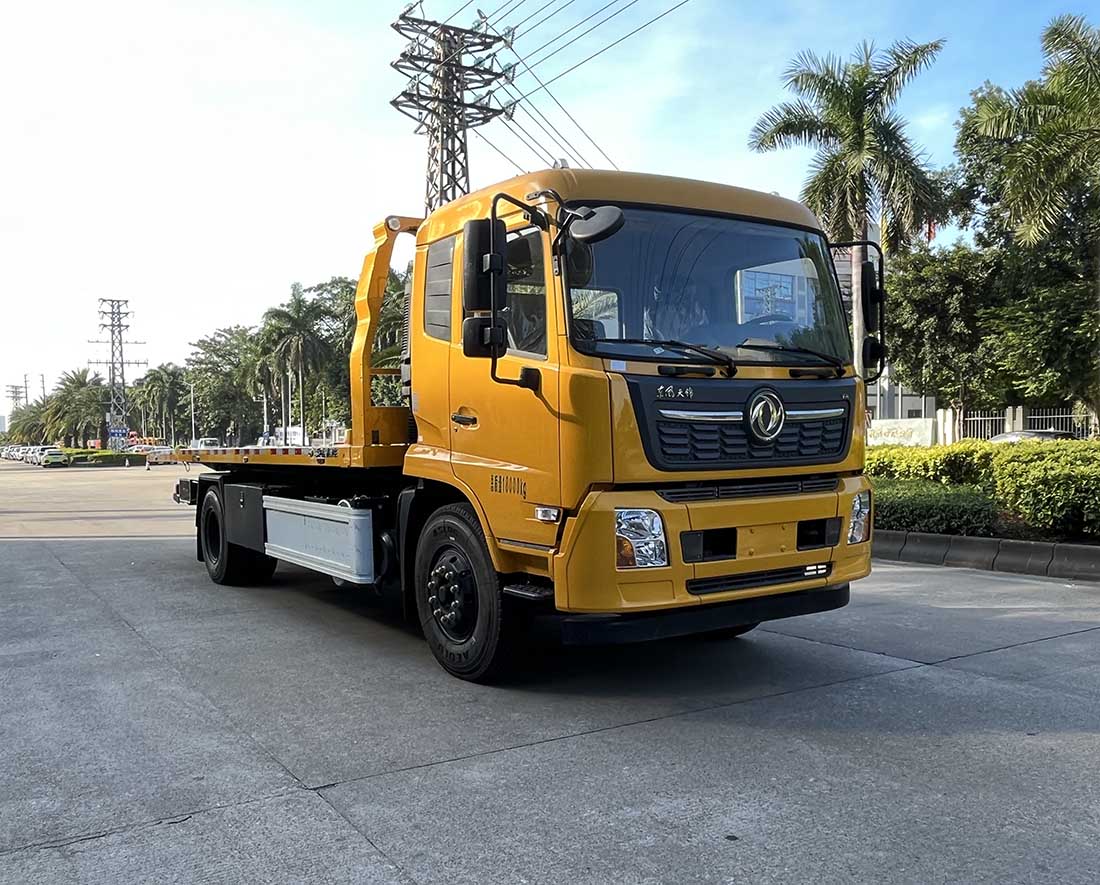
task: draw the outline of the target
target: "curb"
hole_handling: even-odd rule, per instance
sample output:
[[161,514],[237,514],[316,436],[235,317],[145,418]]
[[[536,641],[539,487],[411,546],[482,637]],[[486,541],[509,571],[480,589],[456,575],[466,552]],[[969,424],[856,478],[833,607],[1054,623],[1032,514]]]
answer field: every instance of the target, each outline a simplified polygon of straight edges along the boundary
[[1100,581],[1100,546],[1061,543],[881,530],[874,532],[872,539],[872,556],[876,559],[973,568],[1003,572],[1053,577],[1078,581]]

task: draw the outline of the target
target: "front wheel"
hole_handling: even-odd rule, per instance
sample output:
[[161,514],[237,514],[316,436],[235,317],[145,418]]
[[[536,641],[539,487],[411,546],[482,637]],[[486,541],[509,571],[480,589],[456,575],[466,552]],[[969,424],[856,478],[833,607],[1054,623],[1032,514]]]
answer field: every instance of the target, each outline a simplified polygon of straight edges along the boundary
[[443,506],[429,517],[418,542],[415,561],[415,595],[419,620],[428,644],[439,663],[452,675],[469,681],[486,682],[498,676],[506,664],[508,656],[504,632],[504,610],[501,583],[492,563],[480,523],[472,507],[466,503]]

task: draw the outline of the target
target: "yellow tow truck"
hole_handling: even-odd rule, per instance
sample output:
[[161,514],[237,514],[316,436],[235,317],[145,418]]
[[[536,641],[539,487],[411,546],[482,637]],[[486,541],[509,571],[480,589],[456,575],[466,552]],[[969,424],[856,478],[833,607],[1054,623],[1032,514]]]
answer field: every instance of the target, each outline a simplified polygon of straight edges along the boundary
[[[179,481],[174,498],[196,506],[197,554],[216,583],[263,583],[282,559],[401,600],[443,668],[462,679],[487,680],[500,674],[527,630],[548,630],[565,644],[627,642],[690,634],[741,635],[762,621],[835,609],[849,602],[849,583],[870,573],[871,488],[864,474],[865,384],[854,372],[849,326],[830,249],[818,219],[798,202],[731,186],[643,174],[555,169],[523,175],[456,200],[423,218],[390,216],[374,227],[374,248],[365,258],[356,296],[358,326],[351,352],[352,427],[346,445],[182,449],[175,457],[216,470]],[[370,358],[394,241],[405,233],[417,238],[401,369],[375,369]],[[882,261],[862,265],[862,302],[869,330],[881,333],[858,343],[868,367],[882,365]],[[373,405],[372,378],[400,372],[406,406]]]

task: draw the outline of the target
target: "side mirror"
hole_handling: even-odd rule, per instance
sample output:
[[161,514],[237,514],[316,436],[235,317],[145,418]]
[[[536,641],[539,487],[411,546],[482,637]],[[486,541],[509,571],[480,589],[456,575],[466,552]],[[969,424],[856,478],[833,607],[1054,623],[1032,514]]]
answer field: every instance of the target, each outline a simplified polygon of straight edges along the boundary
[[863,261],[861,269],[861,300],[865,327],[868,332],[873,334],[879,330],[879,309],[883,299],[883,294],[878,282],[878,276],[874,261]]
[[491,314],[468,317],[462,321],[462,343],[464,356],[476,358],[490,358],[503,356],[506,351],[505,342],[505,331],[503,325],[493,326]]
[[876,338],[868,336],[864,340],[862,347],[862,351],[864,371],[869,371],[871,366],[881,367],[885,361],[886,353],[885,345]]
[[607,205],[591,209],[583,206],[574,211],[574,217],[569,226],[568,231],[571,238],[581,243],[594,243],[604,240],[618,232],[625,224],[625,217],[620,207]]
[[[502,274],[505,266],[506,229],[503,221],[492,222],[488,219],[479,219],[466,222],[463,231],[463,287],[462,298],[464,311],[470,313],[489,311],[492,307],[492,284],[494,275]],[[495,241],[490,247],[490,239]]]

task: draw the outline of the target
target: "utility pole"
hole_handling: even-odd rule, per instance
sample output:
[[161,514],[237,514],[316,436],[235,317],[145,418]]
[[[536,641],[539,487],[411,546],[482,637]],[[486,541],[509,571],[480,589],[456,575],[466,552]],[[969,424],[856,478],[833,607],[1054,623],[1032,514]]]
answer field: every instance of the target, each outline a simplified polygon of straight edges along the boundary
[[28,380],[29,376],[26,372],[24,375],[23,389],[24,391],[24,402],[28,404],[30,403],[29,394],[29,389]]
[[128,412],[125,382],[125,366],[130,365],[146,366],[148,361],[127,361],[124,356],[124,344],[143,344],[144,342],[124,340],[124,334],[130,325],[124,321],[133,314],[127,308],[129,300],[100,298],[99,302],[100,330],[109,330],[110,340],[90,340],[94,344],[108,344],[110,348],[110,361],[89,361],[89,365],[108,366],[108,382],[110,397],[109,411],[107,415],[109,444],[112,449],[120,449],[125,446],[127,431],[127,416]]
[[42,395],[43,400],[47,399],[46,398],[46,387],[44,378],[44,374],[40,374],[40,378]]
[[470,94],[472,90],[484,90],[499,80],[511,76],[511,70],[493,70],[491,55],[473,59],[467,64],[465,56],[486,52],[504,41],[505,37],[453,26],[409,15],[415,4],[410,4],[391,27],[410,41],[392,67],[410,78],[406,87],[390,104],[417,122],[416,133],[427,133],[429,139],[425,200],[428,213],[469,192],[469,167],[466,130],[485,124],[504,112],[503,108],[491,106],[486,99]]

